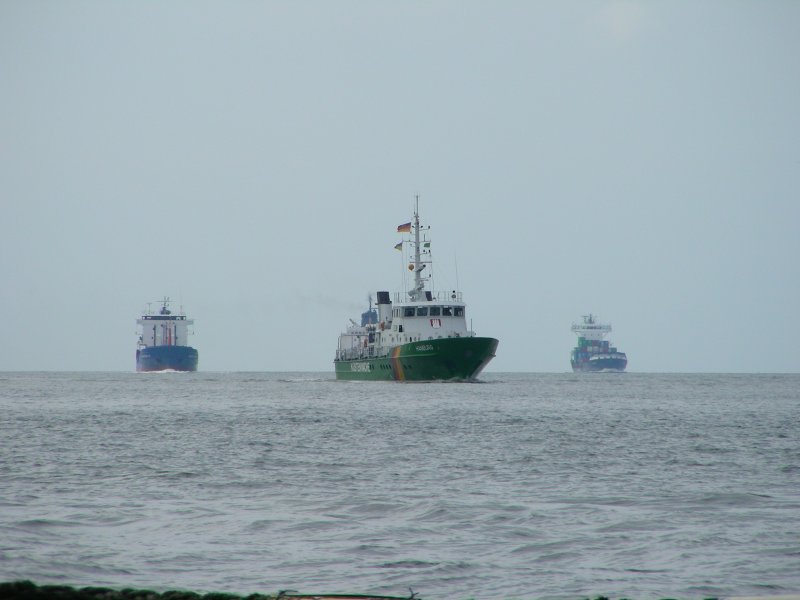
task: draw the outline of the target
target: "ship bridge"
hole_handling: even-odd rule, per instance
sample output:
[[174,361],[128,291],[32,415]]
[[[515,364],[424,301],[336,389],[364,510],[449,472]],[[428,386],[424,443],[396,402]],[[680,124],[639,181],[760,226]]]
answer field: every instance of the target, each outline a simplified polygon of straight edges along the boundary
[[162,306],[157,314],[153,314],[148,306],[147,310],[137,321],[137,325],[141,327],[138,343],[138,347],[165,346],[188,346],[189,327],[193,325],[194,321],[187,318],[182,308],[178,314],[174,314],[169,308],[171,301],[166,297],[162,302]]
[[[353,326],[340,336],[337,356],[341,358],[373,357],[387,355],[392,347],[411,342],[421,342],[445,338],[474,337],[475,333],[468,329],[466,321],[466,309],[461,292],[453,290],[446,292],[424,291],[424,299],[412,300],[405,294],[398,293],[394,294],[395,302],[391,303],[389,292],[379,291],[377,295],[378,322],[359,326],[353,321]],[[406,300],[400,301],[403,296]]]
[[602,340],[607,334],[611,332],[611,325],[607,324],[599,323],[595,315],[590,314],[583,316],[583,323],[579,323],[573,324],[571,330],[579,335],[579,336],[588,340]]

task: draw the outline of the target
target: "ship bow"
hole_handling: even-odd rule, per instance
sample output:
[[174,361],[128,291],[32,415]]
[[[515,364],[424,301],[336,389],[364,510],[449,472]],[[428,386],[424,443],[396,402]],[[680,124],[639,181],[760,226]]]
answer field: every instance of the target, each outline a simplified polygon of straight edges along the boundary
[[434,381],[438,380],[453,381],[470,381],[476,378],[495,355],[499,340],[493,338],[477,337],[460,337],[458,338],[446,338],[408,343],[394,349],[392,359],[392,368],[396,379],[410,381]]
[[137,351],[137,371],[142,372],[171,370],[178,371],[196,371],[198,364],[198,353],[195,348],[187,346],[149,346],[141,349]]

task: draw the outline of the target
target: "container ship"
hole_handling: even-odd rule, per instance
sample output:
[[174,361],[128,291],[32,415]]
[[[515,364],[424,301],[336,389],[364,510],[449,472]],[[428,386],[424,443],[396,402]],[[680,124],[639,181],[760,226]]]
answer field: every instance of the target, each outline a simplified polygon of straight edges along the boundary
[[161,303],[161,307],[157,314],[153,314],[149,309],[137,320],[137,325],[141,327],[136,352],[136,370],[140,372],[161,371],[196,371],[198,363],[198,350],[188,345],[189,326],[193,325],[193,320],[188,319],[181,309],[180,314],[173,314],[169,307],[171,303],[167,297]]
[[334,361],[336,378],[343,380],[446,381],[473,381],[495,355],[499,340],[488,337],[479,337],[467,327],[466,308],[461,292],[456,290],[440,291],[426,290],[426,283],[432,281],[431,271],[432,263],[428,228],[420,225],[417,197],[417,206],[411,221],[397,227],[397,232],[410,234],[410,238],[394,246],[401,251],[408,247],[409,257],[408,270],[413,276],[413,286],[408,292],[395,292],[393,299],[388,291],[377,291],[377,309],[370,304],[368,310],[362,314],[360,323],[350,319],[351,325],[340,335]]
[[612,347],[609,342],[603,339],[611,330],[611,325],[599,323],[594,315],[590,314],[583,317],[583,323],[572,324],[572,331],[578,335],[578,346],[571,351],[571,364],[574,372],[623,372],[627,365],[627,357],[625,353],[618,351],[616,347]]

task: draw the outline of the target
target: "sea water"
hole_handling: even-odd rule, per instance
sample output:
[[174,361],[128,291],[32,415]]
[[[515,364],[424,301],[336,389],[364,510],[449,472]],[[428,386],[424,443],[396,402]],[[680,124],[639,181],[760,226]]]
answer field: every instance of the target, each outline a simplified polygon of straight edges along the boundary
[[584,598],[601,595],[639,599],[684,598],[800,592],[800,375],[614,374],[483,374],[481,384],[335,382],[331,373],[197,373],[0,373],[0,581],[30,579],[36,583],[248,594],[290,589],[308,593],[370,593],[438,599]]

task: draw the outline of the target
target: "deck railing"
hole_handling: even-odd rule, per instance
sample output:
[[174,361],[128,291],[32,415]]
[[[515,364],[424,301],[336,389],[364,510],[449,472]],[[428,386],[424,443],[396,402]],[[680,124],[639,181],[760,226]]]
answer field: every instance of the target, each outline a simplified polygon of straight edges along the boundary
[[[463,299],[462,292],[454,290],[450,291],[436,291],[424,292],[431,294],[431,300],[425,300],[422,302],[434,302],[443,304],[447,304],[449,302],[462,303]],[[411,301],[407,292],[394,292],[393,304],[417,303]]]

